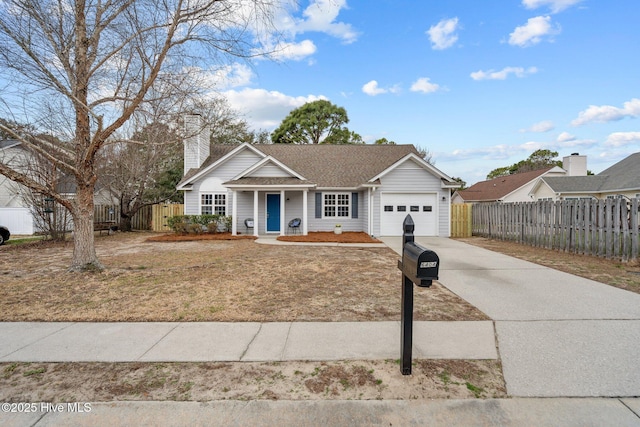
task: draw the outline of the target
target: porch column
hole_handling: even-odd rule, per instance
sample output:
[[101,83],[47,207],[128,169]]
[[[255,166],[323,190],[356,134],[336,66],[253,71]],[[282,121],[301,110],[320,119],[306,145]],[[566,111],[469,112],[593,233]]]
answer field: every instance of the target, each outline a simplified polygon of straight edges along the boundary
[[302,234],[306,236],[307,234],[308,236],[308,205],[307,207],[308,201],[308,191],[306,188],[303,192],[303,211],[302,228],[303,226]]
[[285,198],[285,191],[281,189],[280,194],[280,209],[281,213],[280,218],[280,235],[283,236],[286,234],[285,225],[286,225]]
[[258,190],[254,190],[254,199],[253,208],[254,230],[254,236],[258,237],[259,233],[258,234],[259,226],[259,217],[258,219],[259,213],[259,209],[258,211],[259,203],[259,197]]
[[237,199],[238,193],[235,189],[232,192],[232,229],[231,231],[233,236],[237,235]]

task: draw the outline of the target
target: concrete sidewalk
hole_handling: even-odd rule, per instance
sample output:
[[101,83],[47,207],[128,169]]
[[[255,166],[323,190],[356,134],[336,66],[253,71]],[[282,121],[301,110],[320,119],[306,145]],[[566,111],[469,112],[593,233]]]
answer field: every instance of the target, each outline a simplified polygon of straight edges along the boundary
[[64,412],[43,412],[16,414],[0,413],[0,424],[4,427],[93,426],[239,426],[309,427],[358,426],[416,426],[449,427],[453,426],[534,427],[639,427],[640,399],[564,399],[499,399],[477,400],[381,401],[273,401],[156,402],[116,402],[91,404],[91,411],[82,413]]
[[[0,323],[0,362],[166,362],[177,361],[192,362],[215,361],[370,360],[396,359],[400,358],[400,322],[333,322],[215,323],[164,323],[27,323]],[[414,322],[413,358],[462,359],[498,359],[493,323],[489,321],[470,322]]]

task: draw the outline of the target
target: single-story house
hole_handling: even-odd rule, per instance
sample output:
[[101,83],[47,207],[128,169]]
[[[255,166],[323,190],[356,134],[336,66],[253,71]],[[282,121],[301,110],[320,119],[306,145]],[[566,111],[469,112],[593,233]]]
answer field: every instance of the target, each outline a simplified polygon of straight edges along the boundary
[[[7,177],[0,174],[0,225],[6,226],[15,235],[20,234],[31,235],[42,230],[42,223],[34,213],[33,198],[32,192],[25,186],[11,180]],[[13,169],[27,174],[37,166],[37,161],[32,152],[26,149],[20,141],[13,139],[0,140],[0,161],[9,166]],[[56,190],[65,197],[70,198],[75,197],[76,184],[71,176],[60,176],[56,183]],[[112,204],[116,202],[106,189],[98,185],[99,189],[96,192],[95,199],[97,204]],[[72,227],[71,223],[66,227]]]
[[564,175],[565,171],[559,167],[555,167],[503,176],[489,180],[479,182],[464,190],[457,190],[452,197],[452,203],[456,204],[465,203],[479,203],[502,202],[510,203],[515,202],[531,201],[529,194],[532,187],[539,177],[549,175],[553,176]]
[[566,200],[586,198],[602,199],[619,197],[640,198],[640,151],[629,156],[596,175],[582,176],[550,177],[541,177],[532,188],[530,194],[533,200]]
[[[423,159],[413,145],[324,145],[263,144],[259,145],[209,145],[207,131],[185,139],[185,175],[176,188],[184,192],[185,215],[220,214],[233,216],[232,234],[244,233],[284,235],[295,230],[288,227],[290,220],[300,219],[299,231],[304,235],[311,231],[333,231],[338,223],[343,231],[362,231],[375,236],[402,235],[402,224],[407,214],[411,214],[415,224],[415,234],[426,236],[450,236],[450,191],[460,185]],[[253,220],[253,229],[247,228],[244,222],[248,219]],[[198,120],[190,115],[189,120]]]
[[464,190],[457,190],[452,197],[452,203],[480,203],[503,202],[507,203],[532,201],[531,191],[541,178],[573,176],[587,176],[586,156],[573,153],[572,155],[563,157],[563,168],[557,166],[499,177],[489,180],[479,182]]

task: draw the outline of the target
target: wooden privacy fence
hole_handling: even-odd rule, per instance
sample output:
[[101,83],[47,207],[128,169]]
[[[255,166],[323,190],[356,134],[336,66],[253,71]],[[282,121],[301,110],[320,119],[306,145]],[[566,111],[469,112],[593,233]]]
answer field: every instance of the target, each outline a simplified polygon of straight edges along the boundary
[[152,217],[151,230],[158,232],[166,232],[171,231],[167,224],[167,219],[172,216],[184,215],[184,204],[157,204],[152,206]]
[[[94,205],[94,222],[98,223],[115,222],[116,224],[120,222],[120,209],[119,205],[114,204],[110,205]],[[152,206],[145,206],[134,215],[132,219],[132,228],[136,230],[150,230],[152,223]]]
[[616,199],[596,200],[541,201],[537,202],[475,204],[472,211],[473,221],[473,235],[513,241],[539,247],[581,254],[618,259],[623,261],[637,260],[639,255],[639,211],[640,199],[614,198]]
[[458,238],[472,237],[472,204],[469,203],[465,204],[451,204],[451,237]]

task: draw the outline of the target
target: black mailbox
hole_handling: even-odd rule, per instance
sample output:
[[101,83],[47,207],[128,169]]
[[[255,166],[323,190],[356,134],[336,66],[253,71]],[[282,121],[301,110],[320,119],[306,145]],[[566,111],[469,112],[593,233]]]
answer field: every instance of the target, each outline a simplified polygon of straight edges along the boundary
[[421,287],[430,287],[433,280],[438,280],[439,258],[435,252],[424,247],[414,242],[407,242],[404,246],[402,265],[403,274],[409,278],[412,282]]

